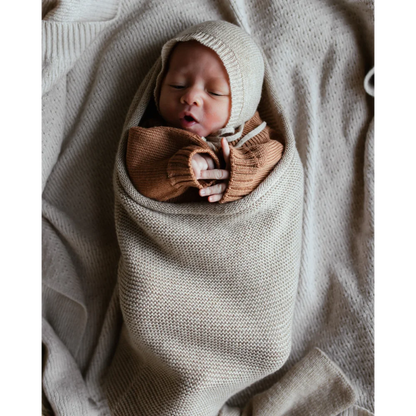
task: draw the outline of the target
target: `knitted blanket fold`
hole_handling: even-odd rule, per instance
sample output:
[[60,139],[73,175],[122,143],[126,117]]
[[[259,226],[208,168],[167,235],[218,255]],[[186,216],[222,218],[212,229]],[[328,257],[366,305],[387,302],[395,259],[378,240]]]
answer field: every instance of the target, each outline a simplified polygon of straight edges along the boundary
[[266,77],[265,107],[270,110],[261,115],[267,122],[282,132],[286,142],[284,155],[278,165],[256,190],[241,200],[222,205],[205,203],[175,204],[155,201],[143,196],[133,187],[126,170],[125,153],[128,128],[137,124],[148,102],[158,67],[158,61],[143,83],[130,109],[117,155],[114,181],[116,200],[115,220],[121,255],[119,267],[120,303],[124,321],[121,337],[106,380],[108,399],[112,413],[116,415],[144,414],[149,415],[216,415],[229,398],[249,385],[278,370],[285,362],[290,352],[292,322],[300,262],[303,187],[303,173],[292,135],[274,95],[270,77]]
[[[124,124],[138,124],[149,94],[145,84],[132,100],[164,43],[188,27],[206,20],[226,20],[244,27],[262,47],[272,68],[272,74],[267,73],[259,113],[271,128],[285,130],[286,118],[291,124],[304,171],[302,254],[292,331],[292,344],[289,358],[281,369],[235,395],[221,408],[220,415],[263,416],[265,409],[274,416],[285,414],[303,416],[300,408],[313,415],[313,403],[321,404],[317,415],[328,415],[335,406],[324,406],[322,396],[333,402],[347,395],[334,393],[333,386],[344,385],[325,374],[332,366],[320,355],[308,356],[316,346],[338,366],[352,385],[357,396],[354,405],[338,407],[336,416],[368,416],[374,409],[374,108],[371,70],[374,66],[374,0],[352,0],[325,2],[318,0],[288,1],[194,0],[190,8],[174,2],[157,1],[109,0],[76,2],[72,0],[43,0],[42,23],[42,185],[42,332],[43,356],[42,383],[46,407],[57,416],[108,416],[112,414],[141,414],[151,405],[135,394],[148,369],[163,369],[167,386],[181,374],[150,354],[150,348],[139,348],[126,323],[120,340],[122,318],[117,280],[120,252],[115,231],[113,177],[115,157]],[[142,200],[124,177],[124,169],[121,164],[118,169],[117,215],[127,212],[124,222],[138,228],[126,206],[134,213],[136,199]],[[284,158],[270,177],[278,186],[284,182],[294,144],[290,132],[286,137]],[[232,222],[250,213],[247,203],[250,197],[240,204],[223,207]],[[165,218],[155,204],[149,202],[140,213]],[[163,403],[171,403],[170,389],[156,390]],[[268,191],[263,187],[250,202],[263,201]],[[215,229],[206,229],[205,234],[222,232],[215,222]],[[268,259],[256,246],[253,256]],[[283,105],[287,118],[282,116],[275,96]],[[231,214],[231,207],[241,207],[238,215]],[[223,264],[227,256],[221,252],[218,263]],[[154,83],[151,71],[145,82]],[[171,215],[179,221],[188,215]],[[123,253],[120,270],[127,264]],[[210,279],[202,279],[200,285],[208,285]],[[161,297],[156,304],[165,305],[165,298]],[[277,88],[269,88],[270,77]],[[207,257],[205,246],[198,251]],[[306,398],[304,385],[311,387]],[[332,388],[318,391],[318,385]],[[157,247],[157,236],[150,243]],[[216,303],[209,312],[219,310]],[[109,395],[102,389],[105,381]],[[107,397],[112,398],[110,412]],[[226,218],[218,215],[216,222]],[[124,354],[128,347],[133,353]]]

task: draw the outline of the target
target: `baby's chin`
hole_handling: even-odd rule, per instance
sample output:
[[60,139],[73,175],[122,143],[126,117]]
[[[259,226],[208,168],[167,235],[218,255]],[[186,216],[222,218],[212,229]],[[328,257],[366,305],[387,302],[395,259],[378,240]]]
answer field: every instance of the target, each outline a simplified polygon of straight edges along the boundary
[[189,132],[192,133],[196,134],[202,137],[205,137],[209,135],[210,133],[211,132],[199,125],[193,125],[195,126],[184,127],[180,127],[180,128]]
[[168,123],[169,126],[178,128],[184,130],[202,137],[206,137],[211,134],[212,131],[204,126],[200,123],[196,122],[190,123],[185,121],[181,121],[173,123]]

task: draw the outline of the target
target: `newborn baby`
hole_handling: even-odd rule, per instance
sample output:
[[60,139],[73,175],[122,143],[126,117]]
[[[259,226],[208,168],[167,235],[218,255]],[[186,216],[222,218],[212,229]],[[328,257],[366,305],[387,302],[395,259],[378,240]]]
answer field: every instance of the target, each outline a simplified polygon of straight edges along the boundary
[[[160,75],[155,91],[155,100],[159,113],[153,112],[151,121],[146,115],[140,126],[130,129],[126,160],[129,174],[137,189],[144,195],[160,201],[181,202],[196,201],[207,195],[209,202],[227,202],[239,199],[248,194],[266,177],[281,158],[283,146],[278,140],[277,134],[262,122],[256,110],[261,94],[264,69],[260,51],[252,40],[245,60],[249,66],[239,74],[235,73],[235,63],[228,54],[230,74],[213,45],[208,47],[195,40],[182,40],[171,47],[165,66]],[[243,119],[231,120],[233,110],[238,104],[247,111]],[[245,92],[238,89],[237,75],[244,78],[251,90]]]
[[[116,159],[114,182],[115,192],[115,221],[120,253],[118,273],[118,298],[123,320],[122,329],[105,382],[109,406],[113,415],[208,416],[239,414],[235,409],[228,414],[227,405],[248,387],[272,374],[282,367],[290,353],[293,315],[300,263],[303,187],[302,169],[291,130],[278,101],[270,70],[258,46],[244,30],[228,22],[212,21],[196,25],[178,35],[163,46],[161,55],[139,87],[128,112]],[[260,114],[275,128],[267,126]]]
[[[187,131],[197,134],[202,137],[206,137],[224,127],[228,121],[231,111],[231,93],[226,70],[217,54],[211,49],[195,41],[189,41],[178,44],[175,48],[169,61],[169,69],[163,81],[160,96],[160,114],[169,126],[181,128]],[[205,153],[195,153],[191,159],[192,170],[197,180],[204,179],[229,179],[229,170],[215,169],[214,159]],[[226,182],[200,189],[200,196],[212,195],[207,199],[211,202],[219,201],[226,188]],[[223,138],[221,142],[224,158],[228,166],[230,152],[227,139]]]

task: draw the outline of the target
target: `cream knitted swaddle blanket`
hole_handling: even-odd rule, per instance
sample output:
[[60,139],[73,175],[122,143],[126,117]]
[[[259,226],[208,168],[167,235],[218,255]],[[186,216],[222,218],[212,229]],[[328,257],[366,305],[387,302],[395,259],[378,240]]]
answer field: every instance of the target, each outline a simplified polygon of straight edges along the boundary
[[130,109],[116,160],[115,180],[117,233],[121,252],[119,271],[120,301],[124,323],[116,354],[107,377],[107,389],[110,407],[115,415],[141,414],[152,415],[216,415],[230,397],[254,382],[274,372],[284,364],[290,352],[292,320],[300,262],[303,185],[303,175],[293,136],[287,124],[275,95],[266,62],[265,90],[259,112],[267,123],[281,132],[285,142],[285,151],[279,164],[256,190],[241,200],[223,205],[203,203],[177,204],[154,201],[143,196],[134,188],[128,176],[124,159],[128,129],[138,123],[151,96],[160,64],[160,59],[143,82]]
[[[42,44],[42,170],[43,174],[42,215],[42,293],[42,341],[45,354],[42,369],[42,384],[46,405],[57,416],[110,416],[102,381],[110,379],[109,369],[121,329],[117,276],[120,253],[115,231],[112,177],[116,153],[126,116],[134,95],[158,55],[163,44],[185,28],[205,20],[228,20],[245,28],[263,48],[272,69],[273,80],[295,136],[305,175],[301,269],[293,324],[291,353],[283,368],[233,397],[228,403],[244,416],[285,415],[369,415],[363,408],[374,412],[373,280],[374,234],[374,99],[366,93],[363,84],[367,73],[374,65],[374,6],[372,0],[329,2],[310,0],[299,2],[273,1],[195,0],[186,8],[180,2],[117,0],[89,1],[43,1]],[[350,409],[332,389],[342,384],[327,375],[337,364],[358,394],[355,405]],[[147,405],[134,396],[128,407],[119,408],[118,413],[137,415]],[[270,126],[276,115],[266,105],[274,101],[263,93],[264,103],[259,112]],[[114,389],[135,371],[130,370],[111,382]],[[330,359],[320,360],[313,347],[318,347]],[[135,363],[137,359],[125,356],[124,366]],[[301,402],[294,412],[293,402],[296,398]],[[309,388],[310,400],[304,397]]]

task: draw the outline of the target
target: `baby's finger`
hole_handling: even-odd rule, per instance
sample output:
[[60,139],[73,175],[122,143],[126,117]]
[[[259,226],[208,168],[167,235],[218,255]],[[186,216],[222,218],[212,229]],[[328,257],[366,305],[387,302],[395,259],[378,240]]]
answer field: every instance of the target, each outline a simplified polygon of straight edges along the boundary
[[213,161],[212,157],[211,157],[206,154],[204,154],[202,153],[201,155],[205,160],[207,164],[207,169],[214,169],[215,167],[214,161]]
[[220,201],[222,197],[222,194],[214,194],[216,195],[212,195],[208,197],[208,201],[211,203]]
[[226,138],[222,138],[221,143],[222,148],[223,152],[224,159],[227,165],[228,165],[230,157],[230,149],[229,144]]
[[211,169],[209,170],[205,170],[200,172],[200,179],[214,179],[218,180],[227,179],[230,173],[226,170],[220,169]]
[[219,194],[223,195],[222,194],[225,190],[226,188],[226,184],[224,183],[220,183],[213,186],[202,189],[199,192],[200,196],[205,196]]

